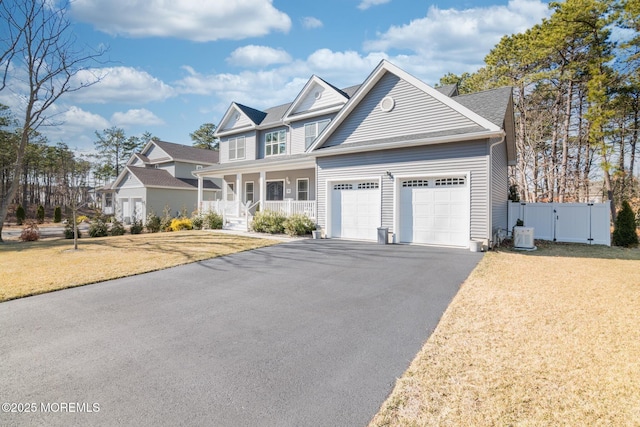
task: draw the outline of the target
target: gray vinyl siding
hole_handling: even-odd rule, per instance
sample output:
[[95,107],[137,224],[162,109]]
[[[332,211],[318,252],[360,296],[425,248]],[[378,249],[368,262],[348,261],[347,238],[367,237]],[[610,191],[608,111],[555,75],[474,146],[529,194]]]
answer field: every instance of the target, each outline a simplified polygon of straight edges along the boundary
[[[491,161],[492,168],[491,173],[491,204],[492,214],[491,235],[500,228],[506,230],[508,227],[508,191],[509,187],[506,145],[505,140],[501,143],[493,147]],[[492,140],[493,143],[498,140]]]
[[183,208],[186,208],[189,217],[197,206],[197,190],[184,190],[172,189],[151,188],[147,189],[146,206],[147,213],[154,212],[161,217],[166,206],[169,207],[172,216],[179,216]]
[[[309,91],[306,97],[297,107],[293,112],[294,116],[296,114],[303,113],[307,111],[316,110],[329,107],[336,105],[343,104],[345,101],[344,97],[337,93],[335,90],[327,89],[321,85],[315,84]],[[316,99],[315,94],[316,92],[320,92],[320,97]]]
[[322,121],[327,119],[331,120],[337,114],[329,114],[316,117],[298,121],[291,124],[291,154],[297,154],[304,153],[307,148],[305,144],[305,125],[308,124]]
[[470,173],[470,192],[471,196],[470,223],[471,238],[487,238],[488,218],[488,184],[487,145],[485,140],[386,150],[359,154],[350,154],[318,158],[318,186],[318,223],[326,230],[326,217],[327,181],[356,179],[366,177],[380,177],[382,196],[382,227],[388,227],[394,233],[394,192],[395,181],[387,175],[387,170],[393,175],[404,175],[427,176],[435,174],[443,174]]
[[142,187],[142,183],[132,174],[128,172],[127,173],[122,180],[119,185],[118,188],[135,188]]
[[[354,110],[325,142],[324,147],[402,136],[457,129],[478,125],[453,109],[443,104],[421,90],[391,73],[386,73],[376,85],[360,102]],[[379,103],[385,96],[391,96],[395,101],[395,107],[387,113],[379,109]]]
[[161,163],[154,165],[150,166],[152,167],[156,167],[157,165],[157,169],[159,169],[167,171],[170,175],[175,176],[176,176],[176,166],[174,162],[168,162],[166,163]]
[[166,152],[165,152],[154,144],[152,144],[148,150],[148,151],[144,152],[143,154],[148,157],[151,162],[152,162],[158,159],[165,159],[169,157]]
[[[256,134],[255,130],[250,132],[241,133],[234,135],[225,137],[221,139],[220,144],[220,163],[232,163],[236,161],[252,160],[256,160]],[[233,139],[244,136],[245,138],[245,158],[237,160],[229,160],[229,139]]]
[[[179,162],[175,162],[175,172],[174,176],[178,178],[187,178],[192,179],[194,178],[191,172],[196,170],[196,164],[191,163]],[[208,165],[200,164],[204,167]]]

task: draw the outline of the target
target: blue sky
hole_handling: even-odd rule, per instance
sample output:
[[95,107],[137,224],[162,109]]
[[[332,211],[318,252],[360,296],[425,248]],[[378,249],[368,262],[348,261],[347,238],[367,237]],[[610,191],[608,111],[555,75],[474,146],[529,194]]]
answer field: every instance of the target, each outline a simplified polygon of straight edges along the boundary
[[[433,86],[445,73],[473,72],[481,66],[484,57],[503,35],[524,31],[548,15],[547,2],[538,0],[427,1],[409,0],[330,0],[316,1],[282,0],[75,0],[71,2],[72,21],[77,38],[91,47],[108,46],[107,62],[91,71],[104,78],[97,84],[62,98],[51,112],[64,124],[40,129],[52,143],[63,141],[81,153],[91,153],[96,132],[114,126],[123,128],[129,137],[148,131],[166,141],[191,144],[189,134],[208,121],[217,124],[232,100],[259,109],[291,102],[313,73],[340,88],[361,83],[383,57]],[[18,84],[1,92],[0,101],[18,112]]]

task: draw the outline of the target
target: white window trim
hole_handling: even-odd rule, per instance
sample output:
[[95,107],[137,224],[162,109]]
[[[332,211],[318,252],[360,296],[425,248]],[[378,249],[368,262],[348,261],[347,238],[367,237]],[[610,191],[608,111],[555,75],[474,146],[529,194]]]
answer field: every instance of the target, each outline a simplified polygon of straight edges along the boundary
[[[313,143],[318,137],[321,132],[320,130],[319,132],[319,125],[326,122],[326,124],[322,130],[326,129],[327,125],[328,127],[332,119],[325,119],[313,122],[305,123],[304,128],[305,136],[304,134],[305,142],[305,148],[310,147]],[[315,135],[314,134],[313,140],[308,143],[307,142],[307,127],[313,126]]]
[[244,190],[244,195],[245,203],[248,202],[247,196],[249,192],[248,193],[247,186],[248,184],[252,184],[252,188],[253,188],[251,192],[252,194],[252,198],[251,203],[253,203],[256,201],[255,198],[255,185],[254,181],[245,181]]
[[[227,139],[228,145],[228,156],[229,160],[244,160],[246,157],[246,140],[244,136],[239,137],[231,138]],[[243,156],[239,158],[237,154],[238,150],[238,142],[241,141],[243,148]],[[235,144],[232,151],[232,142]],[[233,158],[232,153],[234,153]]]
[[299,187],[299,182],[304,181],[308,182],[307,183],[307,191],[306,189],[307,199],[303,201],[307,201],[311,200],[310,197],[310,182],[309,178],[298,178],[296,181],[296,200],[301,200],[299,197],[299,192],[300,194]]
[[[235,182],[231,182],[225,181],[226,185],[226,201],[235,201],[236,197],[235,190]],[[231,193],[232,198],[233,199],[229,200],[229,196]]]
[[[283,155],[287,154],[288,145],[287,136],[287,131],[283,129],[278,130],[265,133],[264,138],[264,156],[269,157]],[[273,140],[267,144],[267,135],[274,134],[279,135],[284,132],[284,136],[283,141],[277,140],[279,141],[274,144]],[[281,142],[285,144],[283,152],[279,152],[277,154],[273,154],[273,146],[278,147],[278,152]],[[270,145],[272,148],[272,154],[267,154],[267,145]]]

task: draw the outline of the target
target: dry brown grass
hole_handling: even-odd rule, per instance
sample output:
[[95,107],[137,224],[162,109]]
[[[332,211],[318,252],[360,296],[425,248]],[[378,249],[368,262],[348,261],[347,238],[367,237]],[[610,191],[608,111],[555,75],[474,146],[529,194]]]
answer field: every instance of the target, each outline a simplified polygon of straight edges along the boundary
[[79,240],[79,248],[74,252],[72,240],[56,239],[47,239],[36,242],[24,242],[10,241],[0,245],[0,301],[132,275],[161,269],[278,243],[274,240],[245,237],[215,232],[195,231],[183,231],[170,233],[146,234],[99,238],[84,238]]
[[522,253],[506,250],[488,253],[462,287],[434,332],[372,421],[371,426],[505,426],[509,425],[530,426],[639,426],[640,419],[640,250],[572,245],[543,245],[537,252]]

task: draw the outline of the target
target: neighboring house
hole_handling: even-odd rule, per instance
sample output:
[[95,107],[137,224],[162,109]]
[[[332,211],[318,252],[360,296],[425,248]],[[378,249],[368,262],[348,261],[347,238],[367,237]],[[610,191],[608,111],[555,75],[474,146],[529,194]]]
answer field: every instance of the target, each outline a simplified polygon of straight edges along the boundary
[[206,179],[201,182],[202,190],[198,192],[198,181],[191,173],[218,163],[218,152],[162,141],[150,140],[140,153],[136,153],[130,158],[125,167],[113,183],[101,189],[103,213],[114,215],[125,223],[129,223],[136,219],[145,221],[147,214],[153,212],[160,216],[168,206],[171,215],[176,216],[185,208],[189,215],[197,209],[198,193],[203,201],[212,201],[220,197],[220,180]]
[[515,163],[514,121],[511,88],[502,88],[469,95],[458,95],[455,85],[434,89],[387,61],[382,61],[361,85],[340,90],[316,76],[312,77],[292,103],[260,111],[233,102],[219,124],[217,135],[220,139],[220,163],[194,172],[198,178],[218,178],[223,180],[223,201],[208,204],[201,193],[199,200],[203,209],[214,209],[224,212],[228,219],[244,220],[254,212],[256,202],[261,210],[278,210],[286,213],[303,212],[314,218],[327,237],[369,240],[376,240],[379,226],[388,228],[395,242],[469,247],[470,240],[490,241],[498,229],[507,229],[508,166]]

